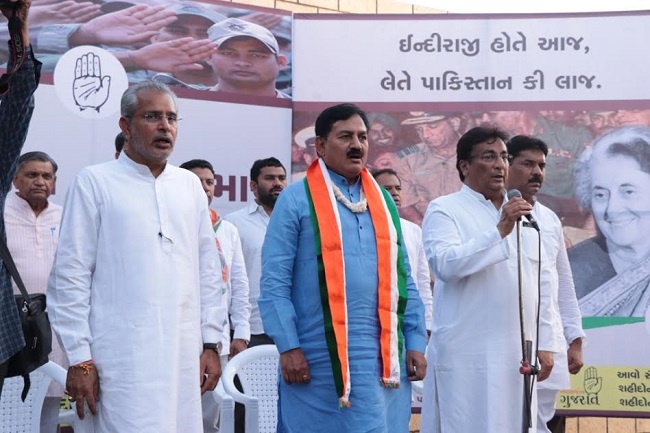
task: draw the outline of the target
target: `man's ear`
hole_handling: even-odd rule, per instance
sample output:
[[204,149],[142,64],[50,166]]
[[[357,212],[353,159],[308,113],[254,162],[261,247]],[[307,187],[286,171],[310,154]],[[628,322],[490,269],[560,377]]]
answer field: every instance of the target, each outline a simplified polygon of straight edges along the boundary
[[459,161],[459,167],[464,177],[468,177],[467,176],[469,161],[464,160],[460,160],[462,161]]
[[280,55],[277,55],[277,63],[281,70],[287,67],[288,63],[288,60],[286,56],[282,54],[278,54]]
[[119,120],[119,126],[121,130],[125,135],[127,140],[131,138],[130,137],[129,121],[126,117],[122,116]]
[[323,156],[325,152],[325,141],[322,137],[318,136],[315,139],[315,147],[316,153],[319,157],[323,157]]

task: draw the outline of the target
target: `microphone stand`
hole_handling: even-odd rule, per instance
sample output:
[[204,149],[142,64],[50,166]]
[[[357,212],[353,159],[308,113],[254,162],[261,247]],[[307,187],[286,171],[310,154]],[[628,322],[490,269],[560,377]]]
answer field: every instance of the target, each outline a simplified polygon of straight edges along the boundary
[[523,376],[523,396],[522,419],[522,433],[528,433],[532,425],[532,414],[531,410],[532,402],[532,397],[531,376],[537,374],[537,368],[531,364],[532,350],[532,340],[528,339],[526,335],[524,319],[523,279],[522,258],[521,218],[516,223],[517,247],[518,290],[519,302],[519,309],[520,329],[522,356],[521,364],[519,371]]

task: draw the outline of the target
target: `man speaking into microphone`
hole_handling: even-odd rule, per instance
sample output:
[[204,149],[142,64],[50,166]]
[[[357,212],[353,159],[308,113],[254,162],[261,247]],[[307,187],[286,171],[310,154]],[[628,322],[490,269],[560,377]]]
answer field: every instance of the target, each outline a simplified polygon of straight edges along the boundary
[[549,378],[537,388],[537,433],[548,433],[553,430],[546,424],[552,419],[555,412],[555,403],[558,392],[562,389],[570,388],[569,373],[574,374],[578,373],[583,365],[582,354],[582,341],[586,336],[582,328],[581,314],[578,306],[572,274],[566,250],[560,219],[552,210],[534,199],[542,187],[545,178],[546,158],[549,148],[542,140],[529,136],[519,135],[510,139],[507,143],[508,152],[511,156],[507,183],[509,191],[518,190],[520,194],[532,207],[531,215],[541,228],[541,236],[547,261],[551,264],[551,303],[553,322],[555,333],[555,365]]
[[[428,366],[423,399],[421,433],[475,432],[494,433],[516,433],[529,430],[522,428],[525,419],[524,376],[518,372],[522,358],[522,333],[526,340],[532,340],[541,366],[537,380],[544,380],[550,373],[553,363],[552,347],[546,343],[553,341],[549,294],[547,287],[541,287],[541,299],[538,299],[537,275],[539,264],[537,231],[528,227],[521,227],[521,260],[518,259],[516,222],[531,212],[533,206],[521,197],[506,198],[506,189],[510,158],[506,146],[507,134],[494,127],[476,127],[464,134],[457,143],[457,170],[464,185],[459,192],[437,198],[429,204],[423,223],[423,243],[429,264],[435,275],[433,327],[427,354]],[[542,283],[548,285],[548,267],[542,262]],[[539,346],[537,340],[537,301],[541,301],[539,313]],[[520,309],[518,266],[522,276]]]

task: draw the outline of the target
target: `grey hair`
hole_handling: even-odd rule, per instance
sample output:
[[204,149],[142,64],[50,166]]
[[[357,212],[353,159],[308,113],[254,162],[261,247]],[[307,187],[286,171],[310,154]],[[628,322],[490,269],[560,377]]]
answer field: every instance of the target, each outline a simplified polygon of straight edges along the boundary
[[149,80],[147,81],[143,81],[128,88],[123,94],[121,100],[121,116],[126,117],[130,117],[134,115],[137,109],[138,101],[138,93],[144,91],[149,91],[161,93],[169,95],[173,102],[176,111],[178,111],[178,104],[176,94],[165,84],[158,81]]
[[575,183],[575,195],[579,205],[584,208],[591,210],[592,184],[591,179],[592,161],[594,154],[619,155],[627,156],[638,162],[642,171],[650,174],[650,128],[643,126],[625,126],[609,131],[601,136],[588,148],[581,154],[574,167]]
[[18,161],[18,166],[16,172],[17,174],[27,162],[35,161],[44,162],[49,162],[52,166],[54,175],[57,173],[58,167],[57,163],[46,153],[41,151],[32,151],[21,155]]

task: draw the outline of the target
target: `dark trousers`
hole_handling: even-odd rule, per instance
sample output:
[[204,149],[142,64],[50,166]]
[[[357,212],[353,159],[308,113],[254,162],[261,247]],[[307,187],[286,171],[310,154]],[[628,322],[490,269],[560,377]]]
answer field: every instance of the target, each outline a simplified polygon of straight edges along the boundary
[[6,375],[8,371],[9,362],[8,360],[1,364],[0,365],[0,395],[2,394],[2,390],[5,378]]
[[565,433],[566,416],[561,416],[555,415],[547,424],[547,426],[552,433]]
[[[237,403],[235,405],[234,422],[235,420],[235,433],[245,433],[245,412],[244,405]],[[259,334],[255,335],[252,335],[249,344],[249,348],[251,347],[268,344],[274,344],[274,342],[268,335],[264,334]],[[243,389],[239,380],[236,375],[234,378],[234,383],[237,389],[243,392]]]

